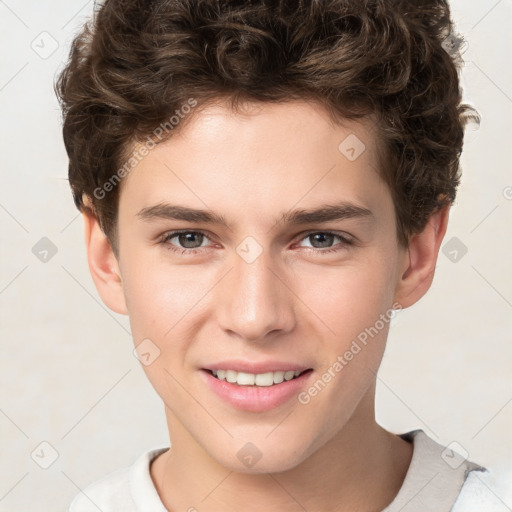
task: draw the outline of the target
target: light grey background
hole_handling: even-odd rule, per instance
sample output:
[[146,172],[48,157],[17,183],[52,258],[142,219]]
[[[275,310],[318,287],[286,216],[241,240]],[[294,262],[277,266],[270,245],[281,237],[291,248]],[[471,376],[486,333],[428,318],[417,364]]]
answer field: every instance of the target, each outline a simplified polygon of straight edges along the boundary
[[[0,511],[29,511],[63,510],[80,489],[109,472],[129,464],[146,449],[169,445],[163,407],[132,353],[133,347],[127,319],[108,311],[98,297],[87,269],[81,219],[74,208],[67,182],[67,160],[61,136],[60,110],[53,92],[53,77],[64,61],[73,35],[93,9],[93,2],[55,0],[40,2],[0,0],[0,30],[1,38],[0,99],[2,181],[0,207],[2,241],[0,277],[1,339],[0,400]],[[398,433],[421,428],[440,443],[468,451],[469,458],[493,469],[497,481],[489,491],[505,510],[512,510],[512,277],[512,180],[511,165],[512,73],[509,60],[512,53],[512,1],[453,0],[452,6],[457,26],[468,40],[463,81],[466,99],[475,105],[483,117],[479,131],[470,130],[463,157],[463,180],[444,243],[456,238],[440,255],[434,284],[429,294],[416,305],[396,316],[378,381],[377,418],[383,426]],[[51,240],[58,252],[43,263],[32,251],[43,236]],[[47,470],[39,465],[52,462],[53,449],[59,456]]]

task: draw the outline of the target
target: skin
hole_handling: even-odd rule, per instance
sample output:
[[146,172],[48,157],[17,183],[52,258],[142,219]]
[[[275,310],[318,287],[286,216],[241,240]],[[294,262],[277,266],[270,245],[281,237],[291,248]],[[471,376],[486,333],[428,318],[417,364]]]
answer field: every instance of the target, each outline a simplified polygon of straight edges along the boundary
[[[372,325],[397,302],[403,309],[417,302],[431,285],[439,248],[446,230],[448,207],[433,214],[423,232],[413,235],[407,248],[399,245],[390,190],[378,175],[379,141],[369,121],[333,123],[319,104],[297,101],[281,104],[251,104],[242,114],[219,102],[196,112],[172,138],[152,149],[125,179],[121,190],[118,221],[118,259],[94,216],[84,214],[88,259],[92,277],[105,304],[116,312],[129,315],[135,346],[148,337],[161,353],[144,371],[163,401],[172,447],[151,464],[151,475],[164,505],[170,510],[238,511],[242,509],[281,511],[380,511],[393,500],[402,484],[412,456],[412,445],[377,425],[374,414],[376,375],[385,347],[389,323],[305,406],[294,399],[272,410],[261,412],[240,411],[224,402],[205,385],[199,371],[212,362],[234,358],[259,362],[271,359],[299,363],[313,369],[309,382],[319,379],[362,331]],[[308,209],[343,201],[371,210],[372,215],[303,225],[277,224],[280,214],[297,208]],[[213,211],[225,217],[230,226],[161,218],[144,220],[138,213],[143,209],[164,202]],[[337,148],[349,134],[355,134],[367,148],[355,161],[349,161]],[[257,240],[263,252],[250,264],[238,255],[237,248],[248,235]],[[245,467],[236,454],[248,441],[255,445],[263,456],[252,468]],[[204,232],[205,237],[179,238],[163,239],[166,233],[181,229]],[[351,246],[335,236],[322,240],[309,235],[329,230],[351,237]],[[186,250],[199,249],[195,254],[174,253],[169,247]],[[336,252],[319,254],[332,247]]]

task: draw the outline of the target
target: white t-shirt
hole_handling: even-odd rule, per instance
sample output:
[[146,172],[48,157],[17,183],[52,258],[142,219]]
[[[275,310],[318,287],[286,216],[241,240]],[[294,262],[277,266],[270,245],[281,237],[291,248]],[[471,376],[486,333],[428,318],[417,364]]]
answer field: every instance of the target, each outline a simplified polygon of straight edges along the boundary
[[[506,509],[495,500],[485,481],[490,473],[486,469],[465,459],[457,453],[437,443],[426,435],[422,430],[415,430],[399,436],[413,443],[413,456],[402,486],[393,501],[381,512],[501,512]],[[157,512],[168,512],[161,501],[150,474],[150,462],[169,448],[157,448],[142,454],[132,465],[113,472],[88,486],[76,496],[68,508],[68,512]]]

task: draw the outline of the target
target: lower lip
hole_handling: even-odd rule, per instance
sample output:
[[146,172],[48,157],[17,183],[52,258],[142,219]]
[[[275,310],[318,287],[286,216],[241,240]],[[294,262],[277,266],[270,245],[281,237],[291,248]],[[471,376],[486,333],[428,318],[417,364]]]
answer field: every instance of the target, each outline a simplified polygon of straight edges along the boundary
[[235,408],[252,412],[261,412],[273,409],[289,401],[292,397],[297,396],[304,387],[313,370],[308,370],[298,377],[291,380],[269,386],[242,386],[218,379],[205,369],[200,371],[207,384],[218,396]]

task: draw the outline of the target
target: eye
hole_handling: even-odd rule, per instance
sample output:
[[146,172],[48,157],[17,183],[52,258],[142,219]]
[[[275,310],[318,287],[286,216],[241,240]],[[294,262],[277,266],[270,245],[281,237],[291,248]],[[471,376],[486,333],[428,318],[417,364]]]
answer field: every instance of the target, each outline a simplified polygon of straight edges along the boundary
[[[184,230],[180,231],[176,231],[167,233],[163,235],[160,242],[165,245],[166,248],[172,251],[182,254],[186,253],[189,254],[195,254],[202,247],[202,243],[205,239],[209,240],[207,236],[203,232],[197,231],[189,231]],[[177,239],[178,246],[170,242],[174,239]]]
[[[318,232],[311,232],[301,239],[313,241],[309,247],[320,250],[313,252],[324,253],[330,253],[342,250],[348,246],[353,245],[353,240],[346,235],[327,231],[322,231]],[[340,239],[341,243],[336,244],[333,248],[332,244],[336,239]]]
[[[164,245],[167,249],[177,253],[191,255],[199,252],[207,246],[202,244],[209,239],[206,234],[200,231],[192,231],[183,230],[166,233],[161,237],[160,243]],[[348,235],[326,231],[308,232],[301,240],[309,240],[313,242],[309,246],[314,250],[311,252],[325,254],[340,251],[354,244],[354,241]],[[333,246],[332,245],[337,238],[341,242]]]

